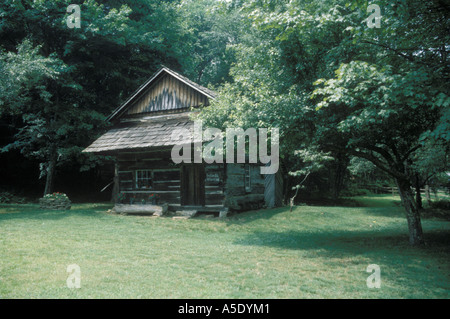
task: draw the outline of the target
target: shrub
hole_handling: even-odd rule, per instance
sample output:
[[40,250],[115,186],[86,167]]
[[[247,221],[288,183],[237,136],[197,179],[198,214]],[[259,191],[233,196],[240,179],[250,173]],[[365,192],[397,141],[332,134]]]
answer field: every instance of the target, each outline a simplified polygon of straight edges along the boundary
[[341,196],[347,197],[360,196],[370,195],[372,194],[369,190],[362,188],[357,188],[351,187],[342,191],[341,192]]
[[23,203],[27,200],[23,197],[18,195],[16,195],[7,191],[2,191],[4,192],[0,192],[0,203]]
[[7,192],[1,192],[0,195],[0,203],[10,203],[12,201],[13,195],[11,193]]
[[126,194],[122,192],[121,192],[117,194],[117,201],[118,203],[122,203],[126,198]]
[[448,200],[440,200],[436,201],[433,201],[430,203],[431,207],[437,209],[450,210],[450,201]]

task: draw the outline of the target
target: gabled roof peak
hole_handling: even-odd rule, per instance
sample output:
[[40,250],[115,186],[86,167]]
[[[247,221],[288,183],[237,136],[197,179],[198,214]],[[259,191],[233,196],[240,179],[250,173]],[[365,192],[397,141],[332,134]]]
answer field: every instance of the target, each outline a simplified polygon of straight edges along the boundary
[[180,81],[192,89],[198,92],[202,95],[209,99],[213,99],[217,96],[215,92],[192,81],[180,74],[176,72],[165,66],[163,66],[154,74],[142,85],[121,105],[113,111],[111,115],[107,118],[108,122],[114,120],[123,115],[129,107],[143,95],[145,91],[161,78],[164,74],[168,74],[179,81]]

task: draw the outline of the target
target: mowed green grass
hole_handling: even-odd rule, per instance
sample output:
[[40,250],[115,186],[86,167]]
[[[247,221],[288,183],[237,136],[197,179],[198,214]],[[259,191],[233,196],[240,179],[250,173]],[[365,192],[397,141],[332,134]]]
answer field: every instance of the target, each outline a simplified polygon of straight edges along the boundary
[[[291,213],[287,207],[243,213],[224,219],[202,217],[186,220],[114,215],[106,213],[111,205],[93,204],[76,205],[69,211],[42,211],[35,205],[0,205],[0,298],[448,298],[450,290],[450,222],[435,218],[422,220],[428,246],[414,249],[408,245],[407,226],[402,209],[394,204],[397,199],[387,196],[356,198],[362,203],[372,207],[332,207],[298,206]],[[381,288],[368,289],[366,281],[370,273],[365,271],[370,263],[379,265],[381,272]],[[77,264],[81,270],[81,289],[67,288],[67,266]]]

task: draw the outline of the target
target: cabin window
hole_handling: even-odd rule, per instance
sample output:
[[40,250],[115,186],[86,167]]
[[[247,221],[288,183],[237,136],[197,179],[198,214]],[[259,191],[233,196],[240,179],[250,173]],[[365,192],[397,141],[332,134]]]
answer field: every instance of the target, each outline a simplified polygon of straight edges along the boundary
[[136,173],[136,188],[139,189],[152,189],[153,187],[153,172],[150,170],[137,170]]
[[251,192],[251,178],[250,169],[250,165],[244,165],[244,181],[245,191],[247,192]]

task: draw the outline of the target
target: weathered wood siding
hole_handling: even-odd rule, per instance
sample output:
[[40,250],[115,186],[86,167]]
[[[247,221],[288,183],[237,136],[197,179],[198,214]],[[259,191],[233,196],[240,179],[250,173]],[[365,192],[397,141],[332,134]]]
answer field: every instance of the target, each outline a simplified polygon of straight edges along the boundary
[[[191,183],[182,182],[183,174],[183,164],[175,165],[170,157],[170,151],[166,151],[146,152],[138,152],[120,153],[117,157],[118,185],[119,192],[126,194],[125,204],[134,203],[140,203],[143,199],[147,201],[149,194],[158,194],[162,202],[166,202],[173,206],[183,206],[182,196],[188,193],[198,192],[200,190],[190,189]],[[204,190],[204,208],[218,209],[224,206],[225,197],[224,190],[224,181],[225,175],[224,164],[188,164],[191,165],[198,165],[204,167],[204,175],[200,185]],[[153,178],[153,187],[150,189],[138,189],[136,183],[137,170],[151,170]],[[186,189],[182,190],[183,184],[185,185]]]
[[149,88],[146,91],[127,111],[127,115],[132,115],[144,113],[182,109],[187,109],[191,107],[198,107],[201,105],[206,106],[210,104],[207,97],[179,80],[168,74],[165,74]]
[[223,206],[225,198],[224,189],[224,181],[225,173],[223,164],[209,164],[205,166],[205,206],[216,207]]
[[[188,194],[199,192],[198,185],[205,189],[201,198],[202,206],[206,209],[218,209],[226,207],[236,211],[242,211],[261,208],[264,204],[265,178],[260,173],[260,166],[249,164],[189,164],[190,166],[198,165],[204,168],[204,172],[201,183],[194,187],[194,183],[183,182],[183,178],[186,174],[184,164],[175,165],[170,158],[170,152],[166,150],[158,152],[147,152],[119,153],[117,160],[119,192],[126,194],[125,204],[139,204],[143,200],[148,201],[149,194],[159,194],[161,202],[166,202],[173,207],[183,206],[183,199]],[[137,188],[137,173],[141,170],[151,170],[152,182],[152,189]],[[250,188],[246,189],[245,178],[245,169],[247,165],[250,176]],[[198,206],[189,201],[188,205]]]
[[270,208],[282,206],[283,194],[283,177],[280,169],[277,173],[273,174],[269,174],[265,175],[265,193],[264,191],[265,199],[265,203],[268,208]]
[[[143,200],[148,200],[149,194],[155,194],[159,195],[162,202],[167,202],[171,204],[180,204],[180,166],[174,164],[170,158],[170,152],[164,151],[158,152],[146,152],[120,153],[117,158],[119,181],[119,192],[126,193],[126,198],[125,203],[131,203],[133,197],[135,203],[139,203]],[[153,187],[150,189],[138,189],[136,183],[136,170],[151,170],[153,178]]]
[[[233,210],[241,211],[260,208],[264,205],[264,178],[260,173],[260,168],[258,165],[250,164],[227,164],[226,172],[225,193],[225,205]],[[250,172],[250,190],[246,190],[245,185],[245,166],[248,165]]]

